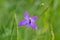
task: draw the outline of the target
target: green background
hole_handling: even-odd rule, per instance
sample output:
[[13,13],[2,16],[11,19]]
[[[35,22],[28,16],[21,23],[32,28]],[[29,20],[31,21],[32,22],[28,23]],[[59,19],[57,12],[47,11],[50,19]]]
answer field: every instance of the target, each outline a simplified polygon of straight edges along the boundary
[[[60,0],[0,0],[0,40],[60,40]],[[24,26],[22,27],[18,26],[18,23],[24,19],[24,14],[25,10],[26,12],[27,10],[30,17],[37,16],[38,16],[38,18],[36,22],[36,24],[38,28],[38,30],[34,30],[30,27],[31,28],[27,28]]]

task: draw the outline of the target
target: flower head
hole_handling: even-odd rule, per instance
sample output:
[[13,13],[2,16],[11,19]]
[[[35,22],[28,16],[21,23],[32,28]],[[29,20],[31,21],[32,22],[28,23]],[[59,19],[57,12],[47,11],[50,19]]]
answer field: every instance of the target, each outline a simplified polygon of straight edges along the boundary
[[36,27],[35,21],[36,21],[38,17],[36,16],[35,16],[31,18],[29,17],[28,12],[25,12],[24,15],[24,20],[23,20],[17,24],[19,25],[17,26],[22,26],[31,27],[35,30],[37,30],[37,25]]

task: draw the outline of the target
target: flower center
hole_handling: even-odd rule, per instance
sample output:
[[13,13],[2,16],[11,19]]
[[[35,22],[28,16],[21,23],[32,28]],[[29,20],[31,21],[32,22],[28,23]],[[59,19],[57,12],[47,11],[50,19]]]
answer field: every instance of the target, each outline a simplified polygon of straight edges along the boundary
[[31,20],[29,18],[29,24],[31,24]]

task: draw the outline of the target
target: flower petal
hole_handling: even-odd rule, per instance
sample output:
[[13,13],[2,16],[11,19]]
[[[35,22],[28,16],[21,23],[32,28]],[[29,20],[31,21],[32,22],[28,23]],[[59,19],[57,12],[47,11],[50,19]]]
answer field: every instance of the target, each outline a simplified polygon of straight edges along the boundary
[[31,27],[35,30],[37,30],[37,26],[33,23],[31,23]]
[[29,26],[30,28],[30,24],[29,24],[24,25],[28,28]]
[[37,16],[33,16],[35,17],[30,18],[32,22],[35,22],[36,21],[38,17]]
[[27,11],[25,11],[24,16],[24,17],[27,21],[29,18],[29,16]]
[[19,21],[18,26],[24,26],[26,23],[26,21],[24,20],[20,22]]

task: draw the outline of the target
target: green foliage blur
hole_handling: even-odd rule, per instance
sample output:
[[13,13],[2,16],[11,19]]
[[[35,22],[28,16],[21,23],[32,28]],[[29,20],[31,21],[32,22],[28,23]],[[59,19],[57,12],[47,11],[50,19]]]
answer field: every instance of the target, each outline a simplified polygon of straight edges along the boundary
[[[60,0],[0,0],[0,40],[60,40]],[[38,30],[34,30],[30,27],[31,28],[27,28],[24,26],[22,27],[18,26],[18,23],[24,19],[24,12],[27,11],[28,11],[30,17],[37,16],[38,16],[38,18],[36,22],[36,24],[38,28]]]

